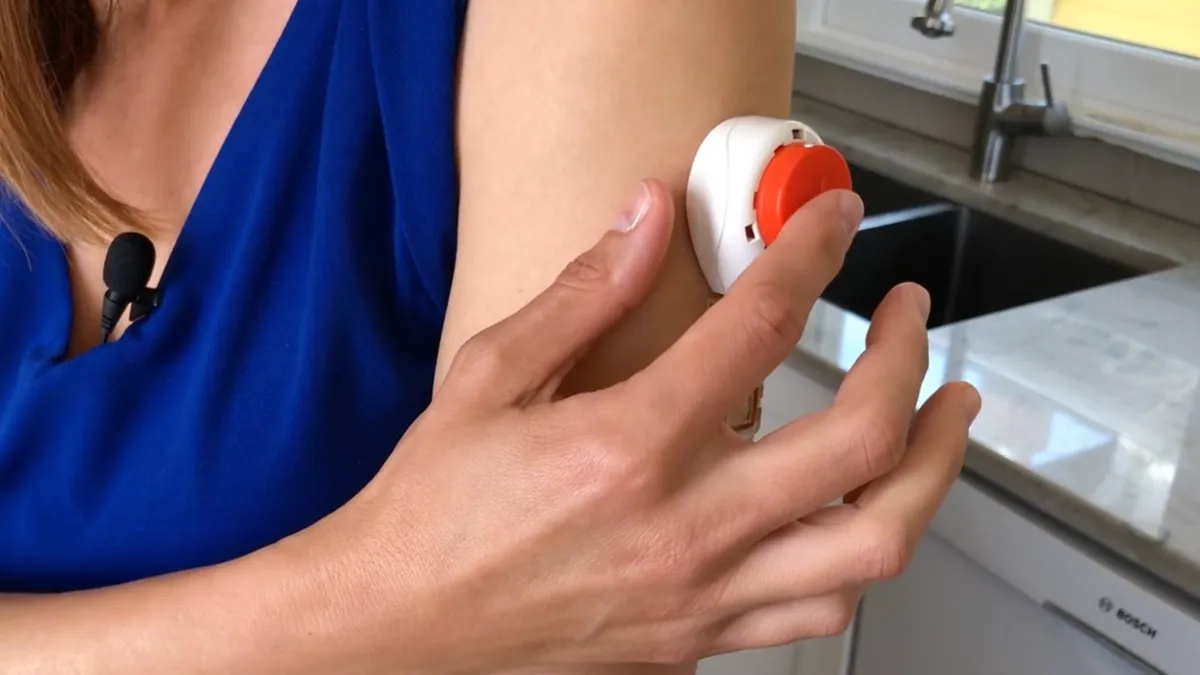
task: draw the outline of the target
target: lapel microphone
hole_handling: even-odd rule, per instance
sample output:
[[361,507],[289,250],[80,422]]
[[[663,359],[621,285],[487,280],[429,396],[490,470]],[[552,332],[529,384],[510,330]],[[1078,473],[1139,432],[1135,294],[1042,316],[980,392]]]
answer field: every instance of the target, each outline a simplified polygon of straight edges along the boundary
[[157,289],[147,288],[155,265],[156,255],[153,243],[144,235],[134,232],[126,232],[115,237],[107,251],[103,269],[103,280],[107,289],[104,295],[100,323],[102,345],[108,342],[117,322],[131,305],[130,321],[138,321],[158,307],[161,295]]

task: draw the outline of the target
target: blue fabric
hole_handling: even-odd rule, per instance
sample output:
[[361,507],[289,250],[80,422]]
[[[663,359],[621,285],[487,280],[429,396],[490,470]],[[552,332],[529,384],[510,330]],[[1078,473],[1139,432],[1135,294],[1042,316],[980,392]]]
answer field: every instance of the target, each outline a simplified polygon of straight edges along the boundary
[[45,592],[97,587],[232,559],[296,532],[342,505],[372,478],[406,429],[429,403],[436,355],[452,274],[458,192],[453,140],[456,67],[466,0],[301,0],[208,175],[162,278],[163,305],[117,341],[65,360],[71,313],[63,248],[35,227],[12,200],[0,202],[5,222],[18,236],[0,232],[0,308],[6,317],[0,347],[0,592]]

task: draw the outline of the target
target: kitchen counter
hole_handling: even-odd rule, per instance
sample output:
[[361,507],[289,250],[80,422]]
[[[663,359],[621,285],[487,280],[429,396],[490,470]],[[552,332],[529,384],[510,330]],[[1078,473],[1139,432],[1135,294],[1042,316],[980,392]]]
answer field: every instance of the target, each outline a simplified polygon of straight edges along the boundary
[[[1094,546],[1099,554],[1122,560],[1134,576],[1146,577],[1186,605],[1200,608],[1200,230],[1026,174],[1004,185],[980,186],[965,175],[966,153],[856,115],[800,100],[795,113],[856,164],[996,216],[1145,269],[1171,269],[931,330],[930,365],[921,400],[946,381],[968,380],[981,391],[985,407],[972,428],[965,472],[1003,491],[1023,505]],[[804,335],[789,363],[833,388],[862,351],[868,321],[823,301],[814,310]]]

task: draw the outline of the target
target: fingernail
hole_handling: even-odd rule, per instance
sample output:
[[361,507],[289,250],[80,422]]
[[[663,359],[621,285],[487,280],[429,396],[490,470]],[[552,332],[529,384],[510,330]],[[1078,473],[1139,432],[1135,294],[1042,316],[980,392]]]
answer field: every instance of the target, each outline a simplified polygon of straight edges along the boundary
[[614,229],[624,232],[628,232],[632,230],[642,221],[649,210],[652,202],[652,198],[649,188],[644,182],[640,182],[636,194],[630,201],[622,212],[621,217]]
[[921,312],[923,319],[928,320],[931,309],[931,299],[927,290],[922,286],[914,284],[911,288],[911,291],[914,295],[914,299],[920,312]]
[[864,212],[864,206],[862,200],[856,193],[849,191],[844,191],[840,194],[839,201],[839,208],[844,227],[852,234],[856,231],[861,223]]
[[968,391],[964,398],[965,411],[969,420],[974,421],[981,410],[982,401],[978,392],[973,386],[967,385]]

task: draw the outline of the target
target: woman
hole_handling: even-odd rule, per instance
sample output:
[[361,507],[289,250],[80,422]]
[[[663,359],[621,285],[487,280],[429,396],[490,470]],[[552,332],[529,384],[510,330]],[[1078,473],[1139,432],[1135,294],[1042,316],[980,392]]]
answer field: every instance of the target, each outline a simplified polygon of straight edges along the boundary
[[[802,421],[753,446],[735,437],[721,420],[788,353],[814,300],[838,267],[863,208],[851,193],[831,193],[811,203],[728,297],[697,321],[709,301],[675,211],[692,153],[709,127],[729,115],[788,113],[793,1],[683,0],[428,1],[416,0],[9,0],[0,11],[0,174],[9,191],[1,206],[10,234],[0,240],[0,307],[12,318],[0,339],[0,657],[4,672],[225,673],[324,672],[632,672],[643,664],[688,665],[701,656],[827,634],[843,628],[865,583],[898,572],[954,476],[977,398],[965,385],[939,392],[909,429],[925,358],[925,292],[901,287],[879,309],[868,352],[829,411]],[[105,250],[116,232],[146,232],[159,254],[150,285],[162,290],[161,306],[136,324],[122,319],[111,344],[98,344]],[[822,508],[851,491],[853,506]]]

